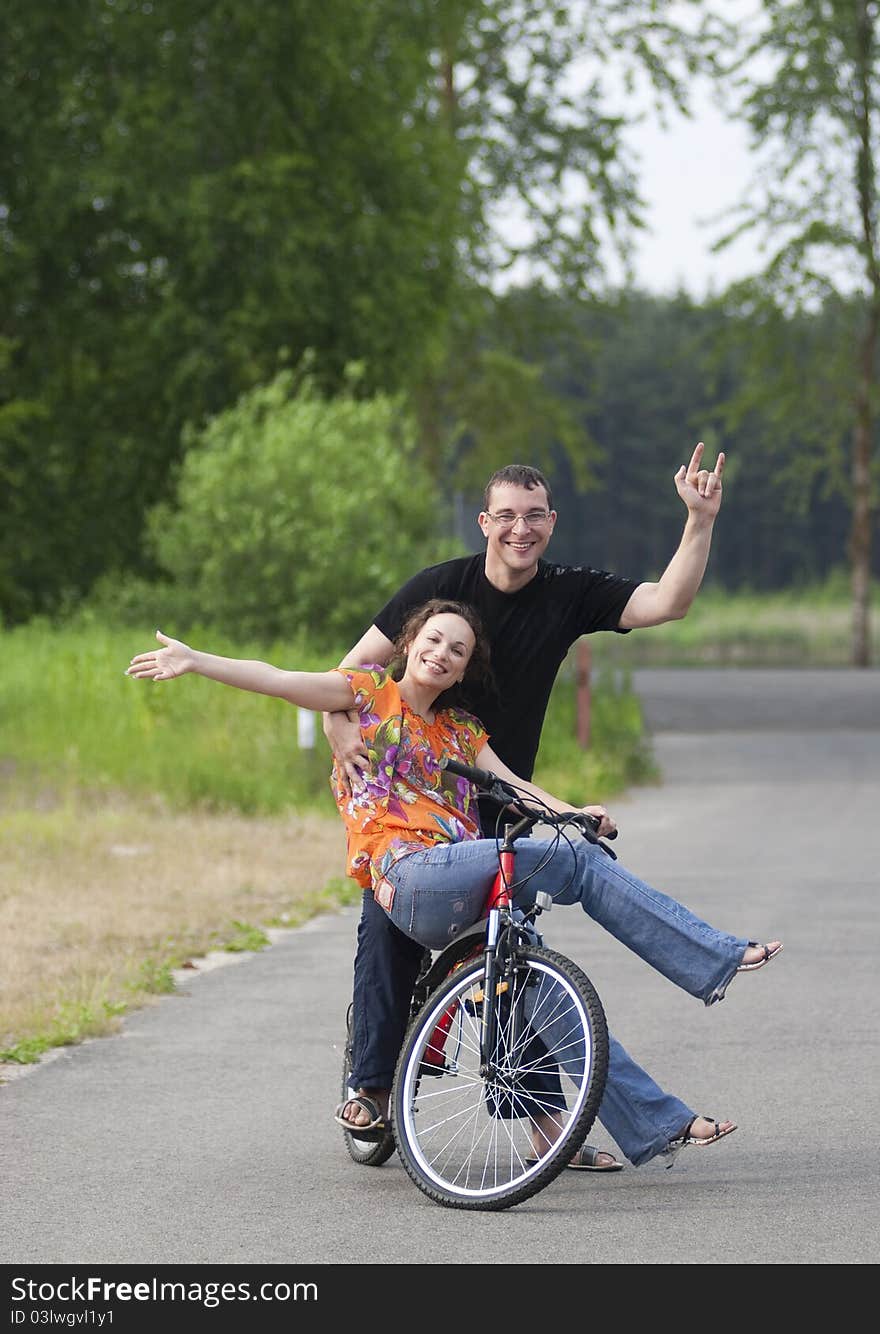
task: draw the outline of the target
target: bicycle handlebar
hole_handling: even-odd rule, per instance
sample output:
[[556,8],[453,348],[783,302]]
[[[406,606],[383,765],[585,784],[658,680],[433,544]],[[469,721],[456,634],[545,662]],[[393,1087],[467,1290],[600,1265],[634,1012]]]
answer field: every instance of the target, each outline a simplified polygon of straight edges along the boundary
[[[529,815],[539,816],[545,823],[563,823],[577,825],[588,840],[604,847],[598,837],[599,819],[584,811],[576,810],[562,814],[543,811],[537,806],[529,805],[525,796],[492,772],[474,766],[470,766],[452,758],[441,761],[441,767],[469,781],[502,804],[508,803],[514,805]],[[616,838],[617,834],[616,830],[605,836],[610,840]],[[609,855],[614,856],[610,849],[605,848]]]

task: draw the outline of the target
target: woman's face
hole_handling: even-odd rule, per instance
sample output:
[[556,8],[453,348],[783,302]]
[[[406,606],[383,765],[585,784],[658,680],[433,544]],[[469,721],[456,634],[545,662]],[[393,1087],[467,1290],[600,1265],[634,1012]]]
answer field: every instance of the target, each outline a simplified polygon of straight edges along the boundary
[[430,617],[407,647],[407,676],[421,685],[432,685],[439,694],[461,681],[467,669],[475,644],[474,632],[465,619],[455,613],[439,613]]

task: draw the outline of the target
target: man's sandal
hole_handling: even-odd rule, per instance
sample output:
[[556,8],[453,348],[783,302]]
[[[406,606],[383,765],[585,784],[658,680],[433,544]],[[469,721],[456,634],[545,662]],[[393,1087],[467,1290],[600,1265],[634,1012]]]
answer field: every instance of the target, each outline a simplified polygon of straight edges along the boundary
[[780,953],[783,947],[781,943],[774,942],[773,948],[767,945],[763,945],[755,941],[748,941],[748,947],[753,948],[761,948],[763,952],[761,958],[748,964],[744,963],[738,966],[737,972],[752,971],[762,968]]
[[[381,1140],[387,1132],[386,1121],[375,1102],[366,1095],[360,1094],[348,1098],[337,1106],[334,1116],[335,1121],[347,1131],[357,1138],[373,1141]],[[371,1119],[368,1124],[358,1125],[344,1115],[351,1108],[363,1109]]]
[[[614,1155],[588,1144],[584,1144],[567,1165],[569,1169],[604,1172],[615,1172],[623,1169],[623,1163],[617,1160]],[[597,1160],[603,1154],[612,1160],[608,1163],[601,1163]]]

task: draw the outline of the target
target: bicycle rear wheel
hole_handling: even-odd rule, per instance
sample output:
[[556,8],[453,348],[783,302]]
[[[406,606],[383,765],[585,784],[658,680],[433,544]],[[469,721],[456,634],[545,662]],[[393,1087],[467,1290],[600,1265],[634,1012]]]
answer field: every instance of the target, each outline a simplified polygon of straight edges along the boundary
[[[416,1018],[400,1052],[392,1094],[393,1121],[399,1156],[412,1180],[436,1203],[463,1209],[501,1210],[530,1198],[556,1178],[586,1139],[604,1091],[608,1060],[607,1026],[599,997],[583,970],[563,956],[543,948],[518,949],[515,969],[506,975],[494,999],[499,1034],[489,1072],[481,1072],[480,1037],[484,971],[483,958],[459,968],[434,991]],[[536,1159],[531,1138],[531,1116],[540,1113],[558,1113],[562,1128],[552,1148]]]
[[[378,1167],[385,1163],[393,1154],[395,1146],[394,1134],[388,1129],[378,1137],[364,1138],[351,1131],[343,1130],[343,1138],[348,1152],[353,1161],[359,1165]],[[358,1092],[351,1079],[351,1038],[352,1006],[349,1005],[346,1017],[346,1039],[344,1051],[342,1082],[342,1100],[348,1099]]]

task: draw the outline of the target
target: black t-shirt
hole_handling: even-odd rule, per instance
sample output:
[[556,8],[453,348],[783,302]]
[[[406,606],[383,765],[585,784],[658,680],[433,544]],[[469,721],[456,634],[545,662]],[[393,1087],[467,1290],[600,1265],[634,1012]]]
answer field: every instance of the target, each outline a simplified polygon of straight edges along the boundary
[[427,567],[404,584],[376,616],[375,624],[391,641],[396,638],[408,613],[436,596],[471,604],[479,614],[490,642],[494,689],[468,692],[466,705],[486,726],[494,752],[518,775],[529,780],[532,775],[546,709],[558,670],[573,643],[582,635],[601,630],[619,630],[619,617],[638,583],[613,574],[584,567],[557,566],[540,560],[535,578],[518,591],[509,594],[496,589],[485,576],[485,552]]

